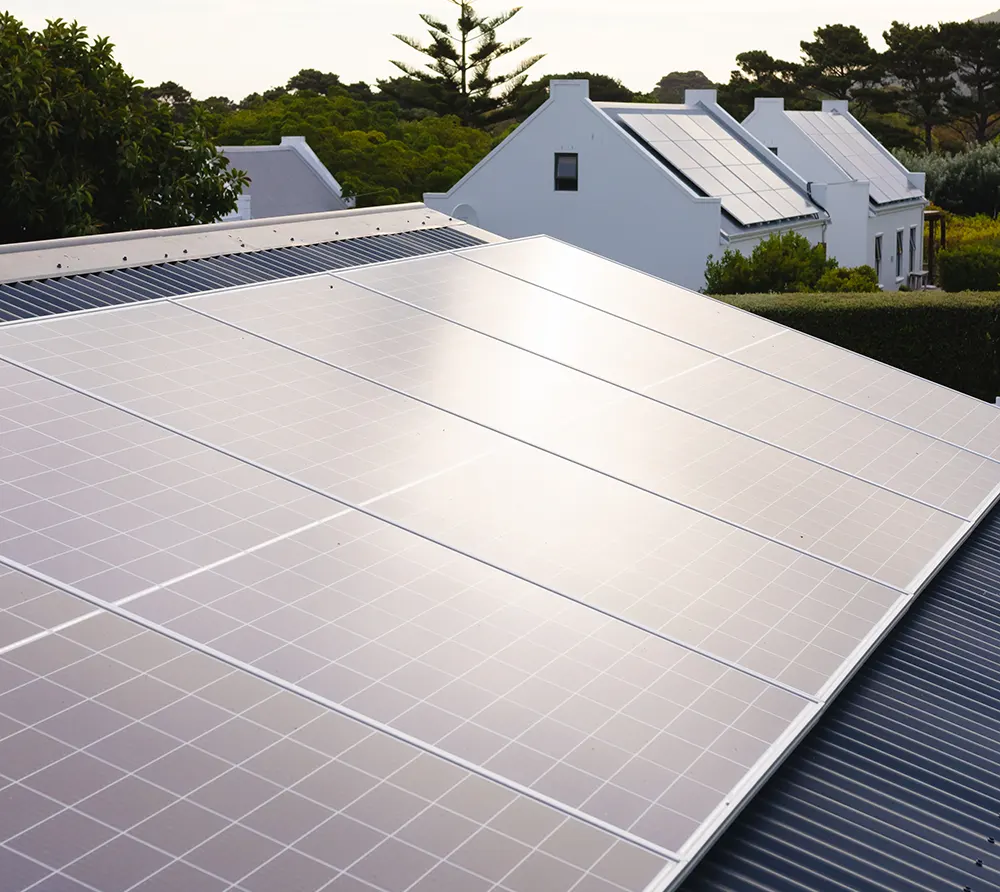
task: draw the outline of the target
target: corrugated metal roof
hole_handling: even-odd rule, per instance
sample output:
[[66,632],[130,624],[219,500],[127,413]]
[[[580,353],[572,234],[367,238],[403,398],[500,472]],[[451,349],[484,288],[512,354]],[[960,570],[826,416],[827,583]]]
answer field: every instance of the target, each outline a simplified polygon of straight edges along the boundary
[[728,830],[681,887],[686,892],[790,892],[947,890],[977,892],[1000,889],[1000,509],[994,509],[927,589],[809,735]]
[[412,231],[195,259],[55,278],[0,284],[0,322],[37,317],[170,296],[188,295],[214,289],[262,282],[483,244],[483,240],[457,228],[437,227]]

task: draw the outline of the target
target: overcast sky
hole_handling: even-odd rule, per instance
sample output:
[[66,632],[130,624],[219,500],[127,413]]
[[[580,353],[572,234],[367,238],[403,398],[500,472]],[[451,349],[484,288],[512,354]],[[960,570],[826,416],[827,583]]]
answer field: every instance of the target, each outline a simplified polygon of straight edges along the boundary
[[[174,79],[200,98],[222,94],[234,99],[286,82],[290,75],[305,67],[336,72],[347,82],[393,76],[389,57],[417,63],[421,57],[393,38],[392,32],[423,36],[417,12],[428,12],[452,21],[452,4],[444,0],[144,0],[7,0],[6,9],[32,27],[41,27],[47,18],[77,19],[93,34],[110,37],[127,72],[151,85]],[[715,80],[727,80],[737,52],[762,48],[782,58],[798,59],[798,43],[820,25],[838,22],[858,25],[878,47],[894,15],[912,24],[966,19],[992,11],[998,0],[955,0],[945,3],[917,0],[895,4],[865,0],[843,0],[831,5],[793,0],[721,0],[677,2],[666,0],[575,0],[522,0],[524,8],[500,33],[505,37],[531,36],[525,51],[547,54],[534,71],[538,74],[588,70],[617,76],[631,89],[646,91],[667,71],[700,69]],[[478,7],[488,13],[507,8],[501,0],[479,0]]]

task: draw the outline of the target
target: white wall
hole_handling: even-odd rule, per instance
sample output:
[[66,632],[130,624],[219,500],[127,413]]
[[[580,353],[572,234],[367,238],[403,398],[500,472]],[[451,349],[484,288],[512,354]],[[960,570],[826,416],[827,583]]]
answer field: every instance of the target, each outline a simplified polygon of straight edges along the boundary
[[874,250],[868,245],[869,189],[867,182],[849,181],[834,183],[812,183],[811,195],[829,214],[831,219],[826,231],[827,255],[845,267],[854,267],[869,263],[869,253]]
[[[695,290],[702,287],[708,254],[721,255],[721,201],[694,195],[589,102],[587,81],[555,81],[548,101],[447,194],[425,194],[426,205],[508,238],[546,234]],[[554,188],[554,154],[571,151],[579,154],[579,192],[557,192]]]
[[[882,261],[879,279],[880,283],[885,290],[897,290],[900,284],[905,284],[909,269],[909,231],[911,226],[916,226],[916,255],[913,268],[919,272],[923,267],[923,207],[908,206],[894,210],[879,210],[868,222],[868,257],[866,263],[875,266],[875,236],[882,232]],[[903,238],[902,275],[897,280],[896,271],[896,234],[898,229],[903,229]]]

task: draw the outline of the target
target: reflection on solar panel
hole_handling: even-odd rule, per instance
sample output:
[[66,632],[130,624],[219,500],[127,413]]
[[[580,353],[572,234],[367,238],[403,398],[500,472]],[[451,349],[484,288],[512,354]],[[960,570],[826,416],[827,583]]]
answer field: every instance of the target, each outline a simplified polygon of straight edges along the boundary
[[350,892],[537,892],[659,892],[670,887],[821,709],[1000,490],[1000,462],[984,453],[978,403],[543,237],[312,278],[0,328],[0,685],[0,871],[11,892],[25,892],[53,875],[68,889]]
[[910,185],[905,174],[874,144],[843,115],[826,112],[789,112],[790,119],[838,164],[853,179],[870,182],[870,198],[876,203],[882,203],[922,197],[922,193]]
[[481,240],[459,229],[440,227],[429,229],[197,259],[40,280],[0,284],[0,322],[111,306],[274,280],[481,244]]
[[706,112],[680,110],[645,114],[623,113],[617,116],[672,167],[697,186],[705,195],[722,198],[722,208],[740,224],[750,225],[816,215],[819,209],[794,189],[771,168],[729,133]]

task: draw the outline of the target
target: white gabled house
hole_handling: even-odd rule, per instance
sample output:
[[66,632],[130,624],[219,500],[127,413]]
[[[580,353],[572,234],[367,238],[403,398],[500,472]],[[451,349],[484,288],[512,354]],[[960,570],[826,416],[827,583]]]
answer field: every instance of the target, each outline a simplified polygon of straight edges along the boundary
[[[701,289],[708,255],[719,257],[727,247],[746,253],[773,232],[797,231],[814,243],[824,242],[831,216],[809,192],[809,183],[719,106],[714,90],[690,90],[679,105],[594,103],[589,98],[588,81],[553,81],[546,102],[447,193],[426,193],[424,200],[429,207],[506,237],[546,234],[684,286]],[[857,191],[854,183],[824,189],[836,199],[843,191]]]
[[340,185],[302,136],[283,136],[279,145],[245,146],[220,146],[220,151],[229,159],[231,167],[248,172],[250,183],[238,198],[238,207],[223,219],[230,220],[246,220],[335,211],[354,208],[354,198],[344,198]]
[[[925,174],[909,171],[851,115],[845,100],[825,100],[820,111],[787,111],[781,98],[756,99],[754,110],[743,123],[745,128],[812,183],[812,193],[832,216],[827,240],[831,255],[836,256],[843,266],[871,265],[876,268],[883,290],[895,290],[904,284],[920,284],[923,280],[923,215],[927,202],[924,192]],[[856,195],[842,188],[844,183],[856,183]],[[831,200],[824,200],[832,185],[838,186]]]

